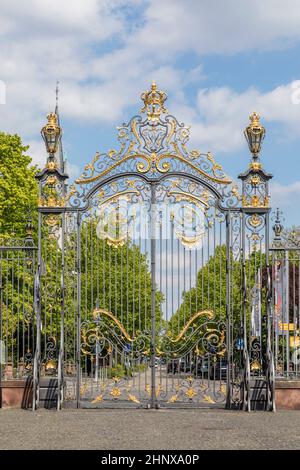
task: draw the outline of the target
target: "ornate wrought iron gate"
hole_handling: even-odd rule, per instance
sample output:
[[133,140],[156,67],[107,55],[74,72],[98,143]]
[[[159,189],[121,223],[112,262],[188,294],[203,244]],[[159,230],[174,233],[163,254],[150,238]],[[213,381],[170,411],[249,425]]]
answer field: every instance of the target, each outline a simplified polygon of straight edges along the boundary
[[251,117],[251,123],[245,131],[252,155],[249,169],[241,175],[242,195],[211,154],[188,149],[189,128],[167,113],[165,106],[166,94],[152,84],[151,90],[142,94],[143,106],[141,113],[118,128],[119,149],[96,155],[91,163],[85,166],[82,176],[69,188],[62,158],[58,156],[61,144],[61,131],[56,113],[48,115],[48,123],[42,130],[49,155],[45,168],[38,176],[40,191],[39,204],[38,260],[35,275],[36,343],[34,362],[34,409],[39,405],[42,376],[56,377],[58,391],[57,406],[61,408],[62,402],[76,402],[78,407],[129,406],[161,407],[166,406],[224,406],[251,409],[251,376],[264,381],[266,409],[273,407],[273,387],[272,350],[270,341],[270,282],[268,252],[269,226],[268,174],[262,169],[258,156],[264,131],[255,112]]

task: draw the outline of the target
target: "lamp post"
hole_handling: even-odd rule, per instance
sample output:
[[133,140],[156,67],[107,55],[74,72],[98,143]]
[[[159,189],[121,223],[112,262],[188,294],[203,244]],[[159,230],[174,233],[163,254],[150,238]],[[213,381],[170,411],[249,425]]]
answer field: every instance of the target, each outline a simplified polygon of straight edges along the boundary
[[258,161],[261,148],[262,142],[265,136],[265,130],[264,126],[260,122],[260,116],[255,111],[249,116],[251,123],[245,128],[244,134],[253,157],[253,161]]
[[[2,278],[0,281],[0,408],[2,408],[2,363],[4,360],[4,350],[2,340],[2,307],[3,293]],[[4,176],[0,171],[0,179],[4,177]]]
[[58,148],[59,141],[61,136],[61,128],[58,124],[57,114],[53,113],[49,113],[47,116],[48,123],[41,129],[41,134],[45,143],[46,149],[49,155],[48,159],[48,163],[51,162],[55,162],[55,154]]

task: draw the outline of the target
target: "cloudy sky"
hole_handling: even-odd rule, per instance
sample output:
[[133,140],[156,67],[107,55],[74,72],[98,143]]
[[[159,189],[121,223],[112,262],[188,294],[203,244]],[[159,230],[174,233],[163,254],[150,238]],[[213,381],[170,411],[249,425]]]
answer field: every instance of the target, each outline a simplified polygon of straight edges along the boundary
[[64,146],[72,178],[78,175],[84,164],[90,161],[96,150],[103,151],[117,147],[115,126],[128,119],[141,108],[140,93],[150,86],[152,79],[168,93],[167,110],[192,127],[191,145],[203,151],[212,151],[227,173],[234,177],[247,167],[249,156],[243,134],[250,112],[255,110],[261,114],[267,131],[262,157],[265,168],[273,174],[272,195],[273,206],[280,205],[286,212],[286,223],[299,225],[300,171],[300,68],[300,0],[253,0],[249,3],[245,0],[145,0],[0,0],[0,60],[0,97],[3,102],[3,84],[6,89],[6,103],[0,105],[0,129],[9,132],[19,132],[26,144],[30,144],[34,162],[42,163],[46,157],[39,133],[47,113],[55,108],[55,81],[60,80],[60,110],[64,133]]

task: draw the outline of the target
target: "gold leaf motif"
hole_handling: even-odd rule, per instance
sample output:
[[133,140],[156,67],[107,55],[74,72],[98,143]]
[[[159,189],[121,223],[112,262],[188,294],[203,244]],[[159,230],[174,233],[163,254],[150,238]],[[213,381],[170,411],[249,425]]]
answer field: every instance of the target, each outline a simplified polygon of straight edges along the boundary
[[249,224],[255,228],[256,228],[262,224],[262,220],[257,214],[253,214],[250,218],[249,220]]
[[110,393],[113,397],[114,398],[118,398],[121,394],[121,389],[120,391],[119,387],[113,387]]
[[50,171],[55,171],[58,167],[58,163],[55,161],[50,161],[46,164],[46,168]]
[[47,179],[45,184],[46,184],[50,186],[52,186],[56,184],[57,182],[57,177],[54,175],[49,175]]
[[193,151],[192,149],[189,153],[189,157],[192,159],[197,158],[200,156],[200,152],[199,151],[194,149]]
[[185,393],[187,397],[191,400],[197,395],[197,393],[193,387],[189,387]]
[[261,169],[262,168],[262,164],[258,162],[251,162],[249,166],[251,166],[249,167],[255,171],[257,171]]
[[231,193],[232,191],[233,196],[238,197],[236,198],[240,199],[239,190],[238,192],[238,187],[237,185],[233,185],[232,188]]
[[99,403],[103,401],[103,395],[101,394],[96,397],[95,398],[95,399],[91,401],[92,404]]
[[45,222],[48,226],[53,227],[57,225],[59,225],[59,217],[56,215],[50,214],[45,217]]
[[176,394],[177,395],[172,395],[168,401],[166,402],[169,403],[175,403],[178,399],[178,395]]
[[110,312],[104,309],[95,309],[93,312],[93,318],[96,319],[100,316],[104,315],[105,316],[106,316],[114,321],[121,331],[126,339],[130,342],[133,342],[133,340],[127,332],[124,327],[121,323],[116,316],[115,316]]
[[210,320],[214,318],[214,312],[211,310],[204,310],[197,312],[186,324],[179,334],[175,339],[171,339],[170,341],[174,343],[178,342],[181,339],[188,329],[194,322],[198,317],[205,316]]
[[[156,398],[157,397],[158,397],[162,389],[161,384],[159,384],[155,391]],[[145,391],[149,394],[147,395],[151,396],[151,388],[149,384],[146,384],[145,389]]]
[[131,394],[129,394],[128,397],[129,400],[135,403],[139,404],[140,402],[135,395]]
[[204,397],[203,397],[206,402],[211,403],[215,403],[215,401],[208,395],[204,395]]
[[84,395],[87,390],[88,385],[86,384],[85,384],[81,386],[80,389],[80,395],[81,397],[84,396]]

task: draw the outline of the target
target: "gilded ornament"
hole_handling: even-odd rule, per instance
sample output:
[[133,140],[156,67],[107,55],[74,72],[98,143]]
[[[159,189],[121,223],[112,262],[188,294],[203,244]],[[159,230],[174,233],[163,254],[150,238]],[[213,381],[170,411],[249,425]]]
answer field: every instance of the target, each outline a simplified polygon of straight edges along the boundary
[[214,317],[214,312],[211,310],[201,310],[203,311],[199,311],[188,321],[179,334],[175,339],[170,339],[170,341],[174,343],[178,342],[182,338],[189,328],[194,322],[197,318],[204,316],[205,316],[209,319],[213,319]]
[[80,388],[80,395],[81,397],[84,396],[85,392],[86,393],[88,386],[86,382],[85,384],[83,384]]
[[257,171],[261,169],[262,168],[262,164],[261,163],[256,161],[252,161],[249,166],[250,166],[251,169],[255,171]]
[[45,217],[45,222],[48,226],[52,227],[56,227],[54,226],[59,225],[59,217],[56,215],[50,214]]
[[251,206],[254,207],[258,207],[260,203],[260,201],[259,196],[255,195],[254,194],[251,198]]
[[197,394],[196,390],[192,387],[189,387],[186,391],[185,393],[189,400],[192,400]]
[[261,365],[258,360],[254,360],[251,365],[250,367],[251,371],[257,371],[261,369]]
[[59,197],[55,195],[50,195],[47,197],[42,197],[38,199],[38,206],[41,207],[54,207],[52,208],[60,207],[64,207],[65,203],[65,202],[64,198]]
[[130,342],[133,342],[133,338],[131,338],[124,327],[121,323],[117,318],[116,316],[115,316],[110,312],[104,309],[95,309],[93,312],[93,317],[96,321],[97,319],[97,318],[103,315],[106,316],[114,321],[121,331],[126,339]]
[[256,228],[262,224],[262,219],[256,214],[254,214],[250,217],[249,222],[249,223],[252,227]]
[[130,402],[131,401],[135,403],[139,404],[140,402],[136,396],[132,394],[128,394],[128,398]]
[[57,182],[57,177],[54,175],[49,175],[46,181],[46,184],[50,186],[52,186],[56,184]]
[[175,403],[178,399],[178,395],[176,394],[177,395],[172,395],[167,402],[168,403]]
[[99,403],[103,401],[103,395],[101,394],[99,395],[93,400],[90,402],[93,404]]
[[120,397],[121,393],[121,391],[119,387],[113,387],[110,393],[113,397],[114,399],[118,399],[116,398]]
[[250,180],[250,181],[252,185],[253,186],[257,186],[260,182],[261,181],[259,176],[258,175],[254,175]]
[[165,92],[157,90],[157,86],[154,81],[151,86],[151,91],[146,91],[142,93],[141,98],[144,102],[144,106],[142,107],[141,112],[147,112],[148,120],[152,123],[156,123],[160,118],[161,113],[166,113],[167,109],[165,108],[164,103],[167,99],[167,95]]
[[235,185],[233,185],[231,191],[233,195],[234,196],[238,198],[240,198],[239,191],[238,192],[238,187],[235,183]]
[[52,172],[58,169],[58,162],[54,160],[50,160],[52,161],[48,161],[46,165],[46,169],[51,172]]
[[216,402],[208,395],[204,395],[203,398],[205,401],[212,404]]
[[269,207],[269,197],[267,196],[261,198],[257,195],[248,196],[244,195],[242,197],[242,203],[243,207],[262,208]]

